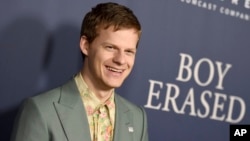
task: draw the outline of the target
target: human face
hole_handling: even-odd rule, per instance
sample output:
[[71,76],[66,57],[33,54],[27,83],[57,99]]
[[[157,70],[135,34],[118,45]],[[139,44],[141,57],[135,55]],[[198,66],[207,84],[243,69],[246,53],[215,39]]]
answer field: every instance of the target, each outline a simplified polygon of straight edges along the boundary
[[139,36],[135,29],[126,29],[126,28],[115,31],[112,26],[106,29],[100,29],[98,36],[90,43],[88,43],[86,37],[82,37],[80,44],[82,51],[85,55],[85,62],[84,67],[83,76],[86,82],[91,84],[95,89],[103,89],[107,90],[119,87],[130,73],[133,67],[135,59],[137,43],[138,43]]

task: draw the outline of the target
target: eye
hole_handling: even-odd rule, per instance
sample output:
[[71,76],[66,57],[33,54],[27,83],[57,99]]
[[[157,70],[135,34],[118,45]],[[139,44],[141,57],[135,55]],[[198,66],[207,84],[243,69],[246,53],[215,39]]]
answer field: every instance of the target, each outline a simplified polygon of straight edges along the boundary
[[105,47],[108,51],[112,51],[116,49],[112,46],[105,46]]
[[131,55],[135,55],[136,53],[136,51],[134,50],[126,50],[126,52],[125,50],[126,54]]

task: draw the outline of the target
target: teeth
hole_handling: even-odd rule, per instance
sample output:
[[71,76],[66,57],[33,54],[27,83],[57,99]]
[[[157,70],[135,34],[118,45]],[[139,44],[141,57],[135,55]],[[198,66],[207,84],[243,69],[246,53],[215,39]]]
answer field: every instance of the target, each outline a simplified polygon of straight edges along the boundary
[[107,67],[108,70],[121,73],[123,71],[121,70],[109,67]]

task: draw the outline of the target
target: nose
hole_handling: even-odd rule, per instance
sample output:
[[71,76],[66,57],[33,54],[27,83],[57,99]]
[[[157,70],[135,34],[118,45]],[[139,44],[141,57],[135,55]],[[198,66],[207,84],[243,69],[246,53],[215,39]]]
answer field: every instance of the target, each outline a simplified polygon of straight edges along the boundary
[[124,53],[120,51],[118,53],[117,51],[114,55],[113,61],[118,64],[121,65],[125,64],[126,62],[126,57]]

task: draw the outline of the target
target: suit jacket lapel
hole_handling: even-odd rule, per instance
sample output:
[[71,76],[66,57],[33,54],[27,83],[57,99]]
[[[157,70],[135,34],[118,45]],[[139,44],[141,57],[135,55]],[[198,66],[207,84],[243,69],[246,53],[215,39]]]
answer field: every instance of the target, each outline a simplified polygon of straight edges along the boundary
[[126,106],[121,99],[119,95],[115,94],[116,113],[115,123],[114,134],[114,140],[112,141],[133,141],[133,122],[132,118],[133,116],[132,114]]
[[81,98],[73,78],[71,81],[70,81],[61,88],[61,95],[60,99],[58,103],[56,102],[54,103],[58,116],[60,120],[66,136],[69,141],[89,141],[91,140],[89,128],[88,124],[88,120],[86,114]]

